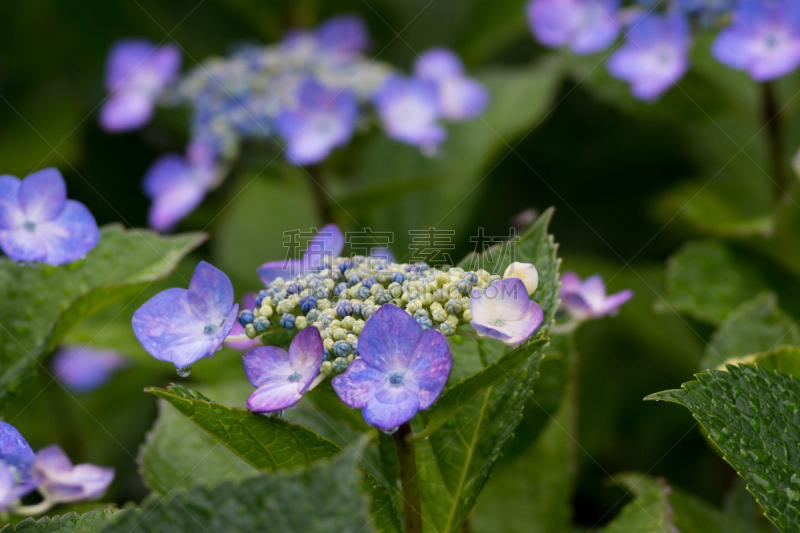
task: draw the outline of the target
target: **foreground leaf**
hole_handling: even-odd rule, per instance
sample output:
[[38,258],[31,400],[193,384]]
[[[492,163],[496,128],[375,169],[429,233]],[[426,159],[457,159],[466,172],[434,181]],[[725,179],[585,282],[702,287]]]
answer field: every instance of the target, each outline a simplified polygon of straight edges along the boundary
[[8,525],[3,528],[0,533],[97,533],[116,518],[117,511],[101,509],[80,515],[76,512],[72,512],[59,516],[41,518],[37,520],[33,518],[28,518],[19,522],[16,526]]
[[81,320],[117,300],[136,293],[149,283],[170,273],[181,258],[205,240],[205,236],[200,234],[163,237],[151,231],[139,230],[125,230],[118,226],[107,226],[102,230],[99,244],[81,261],[56,267],[42,264],[20,266],[7,258],[0,262],[0,394],[0,404],[8,398],[41,362],[42,357],[54,349],[58,342]]
[[723,451],[725,460],[732,465],[747,482],[748,488],[766,512],[766,516],[784,532],[800,532],[800,447],[800,407],[800,381],[778,372],[747,365],[738,367],[730,365],[726,371],[713,370],[706,374],[698,374],[698,380],[683,384],[682,389],[653,394],[646,399],[671,401],[687,407],[708,432],[713,443]]

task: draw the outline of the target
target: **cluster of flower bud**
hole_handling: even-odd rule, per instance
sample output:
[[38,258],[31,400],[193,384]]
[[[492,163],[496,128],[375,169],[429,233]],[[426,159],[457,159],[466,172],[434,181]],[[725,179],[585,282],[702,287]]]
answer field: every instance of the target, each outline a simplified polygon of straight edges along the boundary
[[325,349],[321,373],[343,373],[351,361],[358,357],[358,338],[366,322],[382,305],[390,303],[402,308],[425,329],[435,329],[447,336],[455,335],[458,327],[471,321],[470,296],[473,289],[483,289],[501,277],[482,270],[474,272],[455,267],[433,268],[424,263],[406,264],[393,263],[381,258],[357,256],[350,258],[338,258],[327,264],[319,271],[304,275],[276,279],[257,295],[254,309],[244,309],[238,317],[248,337],[254,338],[271,330],[285,329],[299,331],[311,326],[319,329]]

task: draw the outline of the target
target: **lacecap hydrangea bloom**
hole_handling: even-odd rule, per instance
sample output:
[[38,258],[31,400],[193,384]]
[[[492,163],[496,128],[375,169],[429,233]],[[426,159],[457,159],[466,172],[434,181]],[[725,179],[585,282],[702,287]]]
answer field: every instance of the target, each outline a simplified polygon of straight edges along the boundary
[[[386,133],[394,139],[421,147],[426,152],[433,152],[447,136],[441,121],[463,121],[482,113],[488,102],[488,94],[478,82],[467,77],[459,59],[451,52],[440,49],[421,55],[412,76],[406,76],[390,65],[364,56],[370,42],[365,24],[358,17],[346,15],[330,19],[312,31],[290,31],[282,42],[269,46],[243,46],[227,58],[209,58],[174,83],[171,67],[178,63],[161,58],[169,55],[167,50],[146,51],[144,45],[123,43],[113,50],[109,61],[109,79],[140,79],[128,89],[116,82],[108,107],[118,100],[126,118],[138,104],[150,111],[125,120],[109,121],[112,131],[120,121],[128,128],[148,120],[154,104],[187,107],[191,110],[191,145],[199,145],[212,156],[199,163],[190,155],[181,163],[174,156],[151,169],[145,189],[156,205],[151,213],[151,224],[158,229],[169,229],[200,202],[207,191],[218,185],[229,162],[238,155],[242,142],[250,139],[276,141],[283,146],[289,161],[302,166],[321,163],[332,151],[348,144],[357,129],[365,129],[374,115],[369,108],[373,106]],[[178,175],[174,180],[166,176],[168,170]]]
[[606,295],[605,283],[600,275],[594,275],[581,282],[580,276],[573,272],[566,272],[561,278],[562,285],[560,295],[563,309],[578,319],[596,318],[617,314],[621,305],[633,298],[633,291],[626,290],[610,295]]
[[31,174],[22,180],[10,175],[0,176],[0,247],[11,259],[21,262],[40,262],[56,265],[66,264],[82,258],[97,245],[101,236],[96,221],[87,208],[79,202],[67,199],[65,182],[60,172],[55,167]]

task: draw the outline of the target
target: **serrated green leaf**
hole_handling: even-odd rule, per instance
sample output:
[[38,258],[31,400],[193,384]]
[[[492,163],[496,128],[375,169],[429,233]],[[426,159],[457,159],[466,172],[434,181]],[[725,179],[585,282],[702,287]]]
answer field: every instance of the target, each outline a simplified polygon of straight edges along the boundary
[[[428,530],[442,533],[457,531],[466,518],[500,454],[521,417],[521,412],[536,379],[536,372],[545,347],[541,346],[512,372],[481,393],[427,439],[415,443],[420,481],[424,522]],[[510,253],[482,258],[481,265],[489,271],[502,271],[513,260],[534,263],[539,271],[539,286],[533,297],[543,309],[544,321],[540,334],[546,335],[552,322],[558,303],[559,286],[557,269],[556,246],[546,230],[553,212],[548,210],[512,248]],[[463,338],[451,340],[451,349],[456,362],[448,384],[451,388],[469,376],[481,371],[499,360],[511,350],[497,341]],[[419,430],[426,420],[424,411],[414,429]]]
[[766,352],[781,344],[800,344],[800,329],[796,326],[795,321],[778,307],[776,295],[768,293],[764,293],[742,304],[732,311],[712,336],[701,364],[701,370],[718,367],[730,359],[739,358],[747,355]]
[[16,526],[8,525],[3,528],[0,533],[98,533],[106,526],[110,524],[115,520],[118,513],[124,514],[127,512],[102,509],[80,515],[74,511],[60,516],[46,517],[38,519],[28,518],[19,522]]
[[318,460],[330,457],[341,449],[336,444],[320,437],[310,430],[278,418],[257,414],[245,409],[228,407],[224,405],[212,402],[188,387],[173,385],[167,390],[149,387],[146,391],[166,400],[186,416],[210,434],[219,440],[252,466],[261,470],[275,471],[307,466]]
[[179,533],[201,530],[230,533],[241,533],[257,531],[266,533],[287,531],[327,533],[376,531],[369,513],[368,499],[362,491],[362,475],[358,465],[358,458],[366,443],[368,436],[359,445],[337,455],[329,461],[323,461],[309,468],[287,473],[263,475],[236,482],[227,481],[216,485],[200,485],[187,490],[176,490],[168,497],[153,495],[144,502],[141,509],[127,513],[103,530],[104,533],[172,532]]
[[657,393],[646,398],[652,400],[664,400],[681,404],[688,408],[708,432],[711,440],[724,454],[724,459],[733,466],[747,482],[748,488],[765,511],[767,517],[785,532],[800,532],[800,431],[797,426],[800,413],[800,381],[787,375],[750,365],[738,366],[731,365],[724,371],[713,370],[697,376],[699,380],[684,384],[682,390]]
[[0,292],[3,298],[0,307],[0,404],[35,369],[43,356],[50,352],[71,328],[84,318],[117,300],[141,290],[146,284],[170,273],[180,259],[206,239],[205,235],[200,234],[163,237],[153,232],[144,230],[125,230],[119,226],[108,226],[102,229],[100,243],[81,261],[56,267],[43,264],[20,266],[7,258],[0,262]]
[[757,268],[751,264],[744,258],[719,241],[689,242],[668,260],[666,274],[667,301],[674,310],[688,314],[699,320],[719,325],[734,308],[768,288]]

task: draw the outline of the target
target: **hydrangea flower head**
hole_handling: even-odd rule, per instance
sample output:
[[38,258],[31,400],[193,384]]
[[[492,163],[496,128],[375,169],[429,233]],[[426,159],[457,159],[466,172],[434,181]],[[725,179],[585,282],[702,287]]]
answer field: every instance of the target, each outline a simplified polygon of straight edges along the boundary
[[180,69],[181,58],[176,46],[169,44],[158,47],[146,40],[127,40],[118,42],[111,50],[106,67],[106,88],[110,93],[110,97],[103,106],[100,113],[100,124],[106,131],[118,132],[136,129],[149,121],[153,114],[155,103],[165,87],[175,80]]
[[225,274],[206,262],[200,262],[195,271],[188,289],[172,288],[161,292],[148,301],[134,313],[133,322],[134,333],[146,351],[158,360],[171,362],[178,368],[184,368],[204,357],[211,357],[220,347],[235,324],[239,305],[234,303],[233,285]]
[[528,5],[527,12],[529,25],[534,36],[540,43],[550,47],[568,46],[575,54],[588,54],[606,49],[613,43],[620,31],[620,27],[615,16],[620,4],[620,0],[533,0]]
[[59,503],[68,503],[101,497],[115,477],[115,472],[113,468],[108,468],[86,463],[77,465],[73,465],[69,458],[58,445],[52,445],[40,450],[36,455],[34,470],[43,479],[39,489],[45,499],[54,504]]
[[0,248],[15,261],[42,262],[57,265],[65,264],[80,259],[96,246],[100,238],[100,233],[94,217],[82,203],[66,199],[66,184],[58,169],[50,168],[29,175],[24,180],[8,175],[0,176]]
[[317,163],[325,159],[334,148],[347,144],[352,136],[357,116],[357,101],[355,95],[348,89],[328,89],[312,78],[308,78],[299,88],[296,106],[284,110],[276,117],[276,130],[287,143],[287,157],[294,163],[300,165],[308,165]]
[[609,58],[608,68],[612,75],[630,83],[632,92],[635,97],[644,100],[655,99],[680,80],[688,69],[689,62],[688,55],[690,44],[690,31],[688,21],[684,15],[676,12],[666,15],[647,14],[633,21],[629,29],[625,45],[618,50]]
[[10,424],[0,421],[0,509],[6,508],[9,504],[33,491],[40,484],[40,478],[33,471],[33,467],[36,457],[31,447],[17,429]]
[[359,353],[362,357],[352,360],[345,373],[334,378],[332,384],[339,398],[350,407],[363,409],[362,414],[367,423],[387,431],[397,427],[413,418],[417,411],[428,409],[440,395],[449,377],[453,362],[448,342],[441,332],[430,329],[424,331],[415,319],[394,304],[383,305],[367,322],[359,338]]
[[754,80],[765,81],[779,77],[792,71],[800,64],[800,3],[796,0],[741,0],[734,9],[732,26],[720,32],[712,46],[712,53],[718,61],[730,67],[747,71]]
[[128,363],[127,359],[119,353],[111,350],[96,350],[88,346],[70,346],[59,350],[54,356],[52,365],[55,375],[65,386],[74,391],[82,393],[92,391],[106,383],[115,371],[125,367]]
[[186,158],[173,154],[167,154],[156,160],[146,173],[143,185],[146,195],[153,201],[149,211],[149,225],[159,231],[168,231],[199,205],[214,182],[218,172],[213,153],[205,143],[193,143],[190,147]]
[[471,324],[479,335],[497,339],[508,345],[515,346],[529,338],[543,322],[543,313],[541,308],[536,302],[529,300],[528,290],[522,280],[515,278],[508,278],[492,283],[483,291],[476,289],[472,291],[470,298],[470,308],[472,316]]
[[288,352],[280,348],[271,346],[261,346],[250,351],[243,356],[243,363],[248,379],[258,389],[248,398],[247,405],[251,411],[262,413],[278,411],[292,407],[297,403],[317,376],[321,367],[324,351],[323,343],[318,329],[314,327],[307,327],[297,334],[290,345]]
[[439,100],[439,95],[436,83],[430,80],[411,78],[406,79],[394,74],[385,83],[373,98],[385,130],[391,138],[407,143],[430,149],[434,148],[446,138],[446,132],[436,121],[443,115]]
[[483,112],[489,102],[489,96],[482,84],[465,76],[462,62],[452,51],[441,48],[436,48],[423,53],[416,61],[414,65],[414,77],[433,81],[437,86],[442,116],[452,120],[465,120],[473,118]]
[[321,270],[325,262],[339,256],[344,248],[344,238],[340,229],[336,225],[330,224],[323,227],[316,236],[309,244],[304,256],[299,260],[291,260],[268,262],[261,266],[257,272],[264,283],[268,285],[274,280],[279,277],[295,276]]
[[627,290],[606,296],[605,285],[601,276],[597,275],[592,276],[583,281],[573,272],[566,272],[561,278],[562,284],[560,295],[564,309],[578,318],[600,317],[617,314],[620,306],[633,297],[633,291]]

